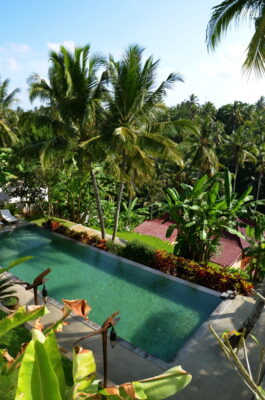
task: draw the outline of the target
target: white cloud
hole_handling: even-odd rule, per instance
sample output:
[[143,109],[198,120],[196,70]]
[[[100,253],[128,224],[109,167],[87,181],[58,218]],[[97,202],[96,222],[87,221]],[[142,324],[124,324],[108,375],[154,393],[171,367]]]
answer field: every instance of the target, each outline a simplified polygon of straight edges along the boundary
[[29,53],[30,51],[30,46],[26,44],[14,43],[9,43],[8,45],[9,49],[15,53]]
[[48,42],[47,45],[49,49],[58,52],[60,50],[60,46],[63,46],[67,48],[69,50],[73,52],[76,46],[74,42],[75,41],[70,40],[66,40],[60,43],[58,42],[56,43]]
[[8,69],[10,69],[12,71],[17,71],[21,68],[20,67],[16,59],[12,58],[9,58],[7,61]]
[[245,49],[243,45],[238,42],[234,42],[221,51],[217,55],[202,61],[199,64],[200,69],[204,72],[213,77],[232,78],[236,78],[242,75],[241,67],[244,59],[245,53]]

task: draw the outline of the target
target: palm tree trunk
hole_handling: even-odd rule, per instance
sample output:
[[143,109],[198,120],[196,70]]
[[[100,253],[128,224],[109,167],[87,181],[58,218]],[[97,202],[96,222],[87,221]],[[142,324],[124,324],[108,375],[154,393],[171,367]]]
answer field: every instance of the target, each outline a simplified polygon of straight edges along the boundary
[[119,186],[118,196],[116,209],[114,225],[112,238],[113,242],[115,239],[118,225],[120,212],[121,202],[124,189],[125,184],[121,182]]
[[[263,174],[262,172],[259,172],[258,184],[257,189],[256,201],[260,200],[259,199],[261,185],[261,181]],[[255,211],[257,208],[257,203],[255,206]]]
[[[251,312],[244,322],[243,324],[237,332],[241,332],[245,331],[245,338],[251,333],[259,319],[263,311],[265,303],[259,296],[256,300],[255,304]],[[233,335],[229,340],[232,347],[234,348],[238,345],[240,340],[240,336],[237,336]],[[262,283],[262,286],[260,292],[261,296],[265,297],[265,276]]]
[[100,224],[101,231],[101,235],[102,239],[105,239],[105,230],[104,215],[103,210],[101,204],[99,192],[97,183],[95,175],[92,166],[90,169],[90,174],[94,190],[96,203],[97,207],[98,216]]
[[237,158],[235,170],[235,174],[233,188],[234,193],[236,188],[237,174],[238,176],[239,163],[238,158]]

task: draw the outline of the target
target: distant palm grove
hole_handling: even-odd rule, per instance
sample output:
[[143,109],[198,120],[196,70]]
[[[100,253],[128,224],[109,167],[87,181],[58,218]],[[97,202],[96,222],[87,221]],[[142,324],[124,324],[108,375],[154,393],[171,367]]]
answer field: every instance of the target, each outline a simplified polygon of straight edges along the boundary
[[50,66],[47,80],[34,73],[28,79],[30,100],[38,105],[32,110],[25,111],[16,105],[19,89],[9,92],[9,79],[0,81],[0,184],[2,189],[11,196],[22,198],[31,212],[64,218],[76,222],[100,227],[103,239],[106,227],[112,229],[114,239],[117,229],[130,230],[145,219],[153,218],[165,212],[165,188],[183,189],[183,184],[194,185],[204,174],[210,178],[228,169],[234,176],[233,188],[240,196],[250,184],[254,187],[252,193],[256,199],[264,198],[265,146],[265,98],[261,97],[254,105],[238,101],[223,106],[218,109],[210,101],[200,105],[199,99],[193,94],[186,100],[175,106],[169,107],[165,105],[166,93],[175,85],[185,84],[180,73],[171,73],[163,83],[155,81],[160,62],[144,55],[144,50],[136,44],[127,48],[120,60],[115,60],[111,55],[108,59],[97,53],[92,53],[89,45],[71,52],[62,46],[59,52],[50,52]]

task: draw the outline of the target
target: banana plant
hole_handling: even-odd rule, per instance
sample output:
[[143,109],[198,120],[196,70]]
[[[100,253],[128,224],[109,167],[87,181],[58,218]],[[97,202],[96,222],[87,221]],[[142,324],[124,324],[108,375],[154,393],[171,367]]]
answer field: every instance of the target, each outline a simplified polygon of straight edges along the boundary
[[[223,177],[224,185],[219,185],[222,181],[220,173],[211,178],[206,175],[199,179],[194,186],[181,183],[181,191],[178,191],[174,188],[167,189],[167,195],[168,211],[174,224],[169,227],[167,233],[167,237],[170,237],[175,229],[177,228],[178,234],[174,250],[174,254],[183,256],[183,257],[207,264],[218,249],[222,233],[225,231],[244,239],[245,238],[238,228],[239,224],[239,218],[249,217],[249,210],[253,210],[256,203],[251,195],[252,187],[247,188],[243,194],[239,197],[233,192],[232,183],[232,177],[230,172],[226,170]],[[259,201],[259,204],[264,202]]]
[[[30,400],[48,399],[53,400],[75,400],[88,399],[97,400],[109,398],[110,400],[147,399],[159,400],[172,396],[187,386],[191,380],[191,376],[179,366],[174,367],[160,375],[152,378],[108,387],[102,387],[101,382],[96,379],[96,365],[92,351],[78,346],[73,348],[73,385],[70,389],[66,387],[59,348],[56,340],[55,331],[61,329],[64,321],[72,311],[87,319],[87,314],[91,309],[84,300],[65,301],[62,318],[45,329],[44,330],[38,319],[32,331],[32,339],[27,345],[23,352],[14,359],[6,351],[2,351],[1,356],[5,363],[0,376],[0,383],[8,387],[9,376],[20,364],[15,400],[25,399]],[[19,322],[23,323],[27,320],[32,319],[34,313],[34,318],[38,318],[47,313],[47,308],[35,306],[31,314],[27,315],[25,308],[20,309],[11,316],[0,321],[0,334],[4,334],[9,329],[18,326]]]
[[131,201],[127,202],[122,202],[122,209],[120,217],[120,222],[119,227],[127,231],[130,229],[130,226],[135,226],[141,223],[147,217],[149,213],[147,207],[143,207],[136,209],[137,203],[139,199],[136,197]]
[[254,281],[262,281],[265,275],[265,239],[264,235],[265,227],[265,217],[263,213],[256,212],[255,217],[253,220],[253,226],[246,226],[246,234],[248,238],[249,243],[249,247],[245,249],[245,255],[250,257],[250,263],[248,268]]

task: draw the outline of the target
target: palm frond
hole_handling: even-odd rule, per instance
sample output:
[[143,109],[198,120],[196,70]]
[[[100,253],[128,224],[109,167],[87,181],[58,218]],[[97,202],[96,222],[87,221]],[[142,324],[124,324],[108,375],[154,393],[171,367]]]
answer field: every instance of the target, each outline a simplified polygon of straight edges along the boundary
[[248,46],[247,51],[247,56],[244,62],[243,67],[243,71],[249,75],[253,72],[259,77],[263,76],[265,72],[265,6],[260,17],[256,19],[255,24],[255,32]]
[[226,0],[214,7],[213,6],[213,11],[209,22],[207,28],[206,34],[206,38],[207,44],[209,49],[215,49],[217,45],[220,41],[225,33],[226,33],[229,26],[232,22],[238,23],[241,18],[245,18],[249,15],[253,19],[253,13],[249,14],[249,0]]

